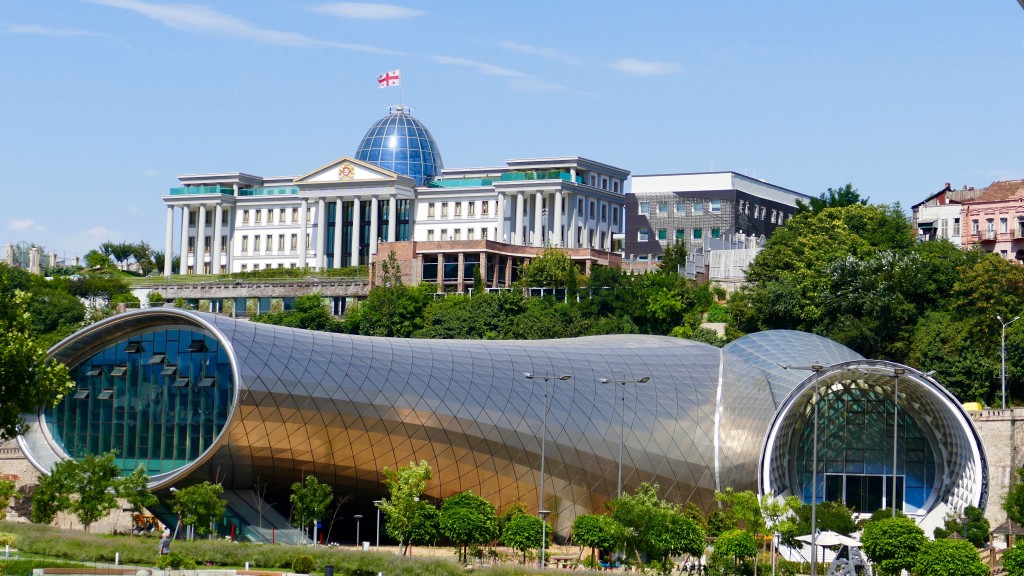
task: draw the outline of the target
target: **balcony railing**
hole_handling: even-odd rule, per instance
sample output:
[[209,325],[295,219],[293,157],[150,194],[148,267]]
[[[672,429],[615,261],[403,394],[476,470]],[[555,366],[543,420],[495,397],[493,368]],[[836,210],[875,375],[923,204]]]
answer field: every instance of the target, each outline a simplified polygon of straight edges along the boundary
[[191,187],[186,187],[170,188],[170,195],[195,195],[212,194],[233,195],[233,189],[229,187],[211,186],[195,186]]

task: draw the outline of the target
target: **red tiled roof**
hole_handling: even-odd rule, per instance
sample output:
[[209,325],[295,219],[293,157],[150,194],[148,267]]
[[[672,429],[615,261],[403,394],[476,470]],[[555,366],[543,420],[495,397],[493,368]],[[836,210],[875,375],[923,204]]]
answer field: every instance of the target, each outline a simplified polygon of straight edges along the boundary
[[1024,197],[1024,180],[1008,180],[1006,181],[998,181],[981,190],[975,201],[980,202],[987,202],[1000,201]]

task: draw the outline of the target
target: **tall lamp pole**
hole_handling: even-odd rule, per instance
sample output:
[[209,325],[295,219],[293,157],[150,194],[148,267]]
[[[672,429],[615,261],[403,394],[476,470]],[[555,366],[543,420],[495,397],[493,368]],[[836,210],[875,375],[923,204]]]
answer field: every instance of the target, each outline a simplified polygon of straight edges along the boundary
[[360,545],[360,522],[363,516],[360,514],[356,514],[352,516],[356,521],[356,546],[359,547]]
[[[813,433],[812,456],[811,533],[812,558],[811,563],[811,576],[817,576],[817,528],[816,515],[817,493],[817,466],[818,444],[819,400],[819,383],[815,380],[812,398],[813,408]],[[784,369],[800,369],[813,371],[817,376],[825,367],[820,364],[814,364],[810,366],[803,366],[779,365]]]
[[1002,409],[1006,410],[1006,377],[1005,354],[1005,337],[1006,327],[1020,319],[1018,315],[1008,322],[1003,322],[1001,315],[996,315],[997,319],[1001,324],[1001,377],[1002,399]]
[[375,548],[379,549],[380,533],[380,510],[379,506],[384,500],[376,500],[372,502],[377,508],[376,536],[376,543]]
[[897,464],[898,428],[898,392],[899,376],[905,373],[905,368],[894,368],[895,385],[894,396],[894,419],[893,456],[893,472],[892,501],[890,505],[892,509],[892,517],[896,518],[897,486]]
[[531,372],[525,372],[524,377],[530,380],[541,379],[544,381],[543,409],[542,414],[542,442],[540,464],[540,488],[539,495],[538,514],[542,520],[542,540],[539,561],[539,567],[543,570],[545,563],[544,555],[546,547],[546,523],[545,519],[550,512],[544,509],[545,454],[546,450],[546,420],[548,401],[547,385],[550,380],[557,380],[566,381],[572,378],[572,375],[536,375]]
[[626,384],[631,382],[642,383],[647,383],[651,378],[647,376],[634,380],[614,380],[602,377],[599,381],[604,384],[614,383],[622,385],[621,407],[620,420],[620,441],[618,457],[618,472],[617,495],[618,499],[622,496],[623,480],[622,476],[623,468],[624,427],[625,413],[625,402]]

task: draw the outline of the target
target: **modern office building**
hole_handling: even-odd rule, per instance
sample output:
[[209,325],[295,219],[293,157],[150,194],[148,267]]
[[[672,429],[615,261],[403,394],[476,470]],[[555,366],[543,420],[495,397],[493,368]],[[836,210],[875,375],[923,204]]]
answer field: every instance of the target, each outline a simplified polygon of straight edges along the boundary
[[[745,336],[722,348],[670,337],[628,335],[542,341],[481,341],[390,339],[312,332],[169,308],[124,313],[91,325],[58,344],[51,355],[69,366],[76,387],[58,405],[28,416],[32,429],[18,440],[31,462],[44,473],[59,460],[118,450],[118,463],[127,472],[145,465],[155,490],[216,478],[232,490],[248,490],[258,481],[267,483],[276,502],[286,502],[289,485],[310,473],[352,497],[354,509],[372,514],[372,501],[386,495],[380,470],[426,459],[435,473],[426,493],[433,501],[469,489],[504,509],[518,500],[532,512],[549,508],[555,528],[565,535],[576,515],[598,511],[620,490],[633,491],[641,481],[658,483],[665,498],[711,507],[714,491],[730,487],[820,500],[841,498],[862,513],[894,504],[929,530],[949,511],[987,504],[987,460],[976,430],[958,402],[928,375],[892,362],[869,360],[826,338],[793,331],[769,331]],[[818,432],[818,453],[812,451],[814,430]]]
[[625,247],[626,258],[657,261],[668,244],[683,240],[691,251],[708,244],[710,240],[738,237],[770,237],[773,231],[794,215],[797,200],[808,202],[810,198],[803,194],[734,172],[633,175],[630,192],[627,196]]
[[[583,158],[567,157],[511,160],[498,168],[444,169],[438,146],[425,126],[400,105],[369,128],[353,157],[342,157],[300,176],[268,178],[240,173],[195,174],[179,176],[180,185],[163,198],[166,205],[165,253],[181,253],[179,274],[213,274],[275,268],[329,269],[369,264],[392,249],[410,254],[402,269],[416,280],[436,281],[462,292],[472,274],[462,274],[463,268],[481,265],[489,286],[504,286],[514,278],[514,269],[547,246],[572,249],[571,256],[583,265],[611,262],[612,236],[621,233],[623,225],[624,187],[629,171]],[[163,273],[171,275],[171,258],[167,259]]]

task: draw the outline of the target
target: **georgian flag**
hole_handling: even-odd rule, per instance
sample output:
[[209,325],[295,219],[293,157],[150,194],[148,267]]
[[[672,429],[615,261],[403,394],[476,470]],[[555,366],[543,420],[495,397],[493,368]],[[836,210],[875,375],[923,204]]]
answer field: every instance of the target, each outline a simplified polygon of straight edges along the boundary
[[377,78],[379,88],[383,88],[393,86],[398,86],[400,83],[400,70],[393,70],[380,75]]

